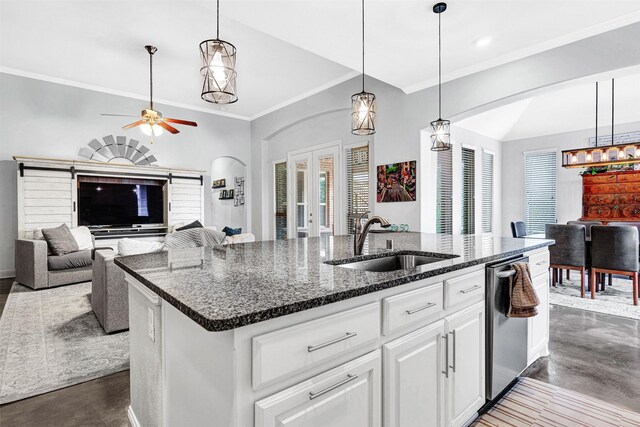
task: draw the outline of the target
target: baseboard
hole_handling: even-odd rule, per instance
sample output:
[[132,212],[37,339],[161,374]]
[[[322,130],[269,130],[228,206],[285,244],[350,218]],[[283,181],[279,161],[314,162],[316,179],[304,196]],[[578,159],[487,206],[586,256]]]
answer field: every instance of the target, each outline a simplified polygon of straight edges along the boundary
[[131,406],[128,406],[127,413],[128,419],[131,427],[141,427],[135,415]]
[[0,279],[9,278],[14,278],[15,276],[15,270],[0,270]]

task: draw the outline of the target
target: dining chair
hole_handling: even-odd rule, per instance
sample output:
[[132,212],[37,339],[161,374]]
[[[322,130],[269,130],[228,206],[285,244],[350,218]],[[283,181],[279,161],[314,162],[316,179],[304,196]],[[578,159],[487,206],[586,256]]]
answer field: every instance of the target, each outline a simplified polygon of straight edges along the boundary
[[585,237],[586,229],[585,225],[546,224],[545,229],[545,238],[555,240],[555,244],[549,247],[550,255],[550,266],[552,278],[552,285],[556,286],[557,280],[562,278],[562,270],[576,270],[580,272],[581,282],[581,297],[585,298],[585,275],[588,271],[590,267],[589,262],[589,255],[587,250]]
[[526,226],[524,222],[520,221],[514,221],[516,222],[511,222],[512,237],[516,238],[521,238],[526,236]]
[[591,298],[595,299],[596,274],[599,273],[623,275],[631,277],[633,286],[633,304],[638,306],[638,276],[640,269],[639,231],[635,226],[609,226],[593,226],[591,244],[591,267],[590,284]]
[[575,221],[568,221],[567,224],[570,225],[584,225],[585,227],[586,236],[586,240],[590,240],[591,238],[591,227],[595,225],[602,225],[603,223],[599,221],[582,221],[579,220]]

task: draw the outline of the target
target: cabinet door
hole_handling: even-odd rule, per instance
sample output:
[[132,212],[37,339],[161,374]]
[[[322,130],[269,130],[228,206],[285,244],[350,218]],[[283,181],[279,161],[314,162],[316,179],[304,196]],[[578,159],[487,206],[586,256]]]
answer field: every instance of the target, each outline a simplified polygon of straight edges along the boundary
[[384,378],[384,410],[386,427],[426,427],[443,425],[443,416],[445,379],[444,344],[444,319],[433,324],[406,335],[387,344],[383,348]]
[[380,349],[368,354],[257,402],[255,406],[255,427],[379,427],[381,418],[380,391],[381,387],[380,374]]
[[536,316],[528,319],[528,364],[532,363],[538,358],[542,356],[548,355],[549,323],[549,299],[548,274],[544,273],[533,278],[533,285],[541,304],[537,307],[538,313]]
[[168,224],[171,225],[178,223],[188,223],[196,220],[204,222],[204,187],[199,181],[176,178],[174,178],[169,186],[169,192],[168,201],[170,205],[168,211],[169,211]]
[[462,426],[485,402],[485,324],[484,301],[454,314],[446,319],[446,324],[448,335],[448,377],[446,399],[449,426]]

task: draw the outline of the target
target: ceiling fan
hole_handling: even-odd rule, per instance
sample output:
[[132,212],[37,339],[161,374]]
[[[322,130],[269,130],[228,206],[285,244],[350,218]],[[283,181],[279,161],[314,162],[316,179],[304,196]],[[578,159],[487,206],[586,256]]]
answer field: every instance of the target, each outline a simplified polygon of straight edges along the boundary
[[[170,123],[197,127],[197,122],[162,117],[162,113],[153,109],[153,65],[152,60],[157,48],[148,44],[145,48],[149,54],[150,72],[150,107],[141,111],[140,120],[121,127],[124,129],[129,129],[139,126],[141,130],[144,134],[152,137],[152,142],[154,136],[160,136],[165,129],[172,134],[176,134],[180,132],[179,130],[169,124]],[[101,114],[104,116],[139,117],[131,115],[108,114]]]

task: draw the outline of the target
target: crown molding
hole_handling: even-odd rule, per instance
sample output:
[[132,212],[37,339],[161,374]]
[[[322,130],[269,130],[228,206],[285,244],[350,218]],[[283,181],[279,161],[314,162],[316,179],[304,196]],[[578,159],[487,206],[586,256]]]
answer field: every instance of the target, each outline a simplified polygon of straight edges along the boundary
[[[108,88],[54,77],[42,74],[25,71],[8,67],[0,66],[0,73],[8,74],[73,87],[139,100],[148,101],[148,96]],[[159,98],[154,98],[154,103],[160,104],[201,112],[209,114],[222,116],[235,119],[250,121],[250,117],[223,111],[214,110],[205,107],[171,101]]]

